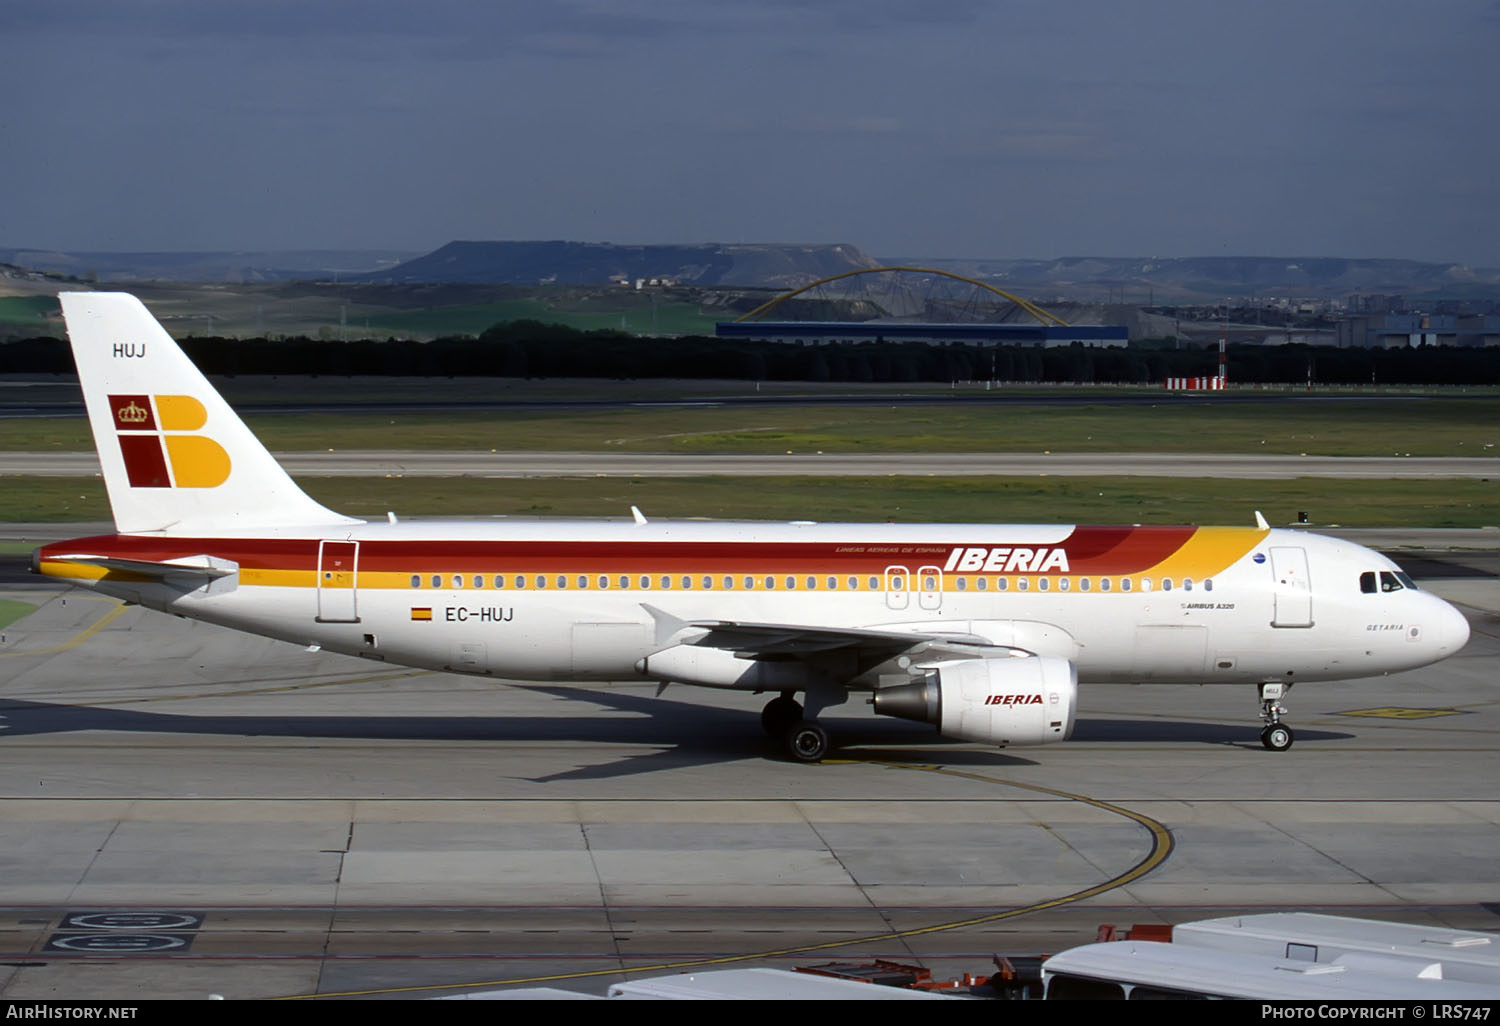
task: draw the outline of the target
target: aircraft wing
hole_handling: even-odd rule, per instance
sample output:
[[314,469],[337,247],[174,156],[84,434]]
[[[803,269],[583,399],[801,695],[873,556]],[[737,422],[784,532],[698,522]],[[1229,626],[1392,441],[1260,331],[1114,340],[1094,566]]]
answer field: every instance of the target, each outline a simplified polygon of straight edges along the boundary
[[687,644],[731,651],[740,658],[775,660],[800,659],[834,652],[855,654],[862,663],[875,663],[906,653],[927,653],[935,648],[959,647],[971,655],[974,646],[988,648],[996,655],[1010,655],[1015,649],[997,645],[977,635],[936,632],[824,627],[808,625],[719,621],[692,621],[689,626],[707,631]]

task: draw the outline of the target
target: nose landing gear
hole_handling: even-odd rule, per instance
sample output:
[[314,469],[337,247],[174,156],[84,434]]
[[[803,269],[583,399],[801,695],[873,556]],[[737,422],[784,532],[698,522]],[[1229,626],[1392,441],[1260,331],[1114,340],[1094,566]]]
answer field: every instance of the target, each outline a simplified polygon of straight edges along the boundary
[[1281,701],[1292,685],[1278,682],[1259,684],[1261,717],[1265,725],[1260,735],[1261,744],[1267,749],[1273,751],[1285,751],[1292,746],[1295,736],[1291,728],[1281,723],[1280,716],[1288,711]]

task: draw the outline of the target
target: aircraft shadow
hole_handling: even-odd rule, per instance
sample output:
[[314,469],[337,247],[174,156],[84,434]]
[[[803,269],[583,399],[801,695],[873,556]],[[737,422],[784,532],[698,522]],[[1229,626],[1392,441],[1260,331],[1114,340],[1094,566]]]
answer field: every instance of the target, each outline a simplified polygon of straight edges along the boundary
[[[556,697],[610,707],[611,713],[592,712],[582,705],[578,713],[561,716],[466,715],[362,716],[200,715],[12,699],[0,699],[0,745],[9,737],[97,731],[119,733],[206,735],[381,741],[484,742],[585,742],[638,746],[651,750],[613,763],[583,767],[558,774],[528,778],[537,781],[610,778],[674,767],[723,763],[754,758],[791,762],[760,727],[758,711],[721,709],[656,697],[548,686],[527,689]],[[930,726],[898,720],[874,722],[841,718],[832,709],[823,719],[836,743],[830,759],[848,758],[910,763],[966,764],[988,766],[1031,762],[992,750],[976,750],[938,736]],[[619,711],[639,714],[622,718]]]
[[[558,686],[538,686],[528,690],[637,715],[627,716],[584,711],[564,716],[339,716],[197,715],[10,699],[0,700],[0,738],[90,731],[384,741],[485,742],[589,742],[638,746],[651,750],[620,760],[527,779],[539,782],[622,777],[664,769],[751,759],[786,761],[779,744],[763,734],[755,711],[715,708],[663,697]],[[1036,764],[1036,760],[1011,751],[982,748],[940,737],[931,726],[901,720],[840,717],[837,706],[821,716],[835,742],[829,759],[993,768]],[[1095,743],[1195,743],[1259,748],[1258,730],[1253,727],[1186,721],[1082,718],[1075,727],[1074,740]],[[1353,733],[1299,728],[1298,740],[1347,740]]]
[[[1096,743],[1189,743],[1231,745],[1260,748],[1260,728],[1254,725],[1209,723],[1194,721],[1080,718],[1076,723],[1072,740]],[[1352,740],[1356,735],[1348,732],[1312,729],[1291,724],[1298,741]]]

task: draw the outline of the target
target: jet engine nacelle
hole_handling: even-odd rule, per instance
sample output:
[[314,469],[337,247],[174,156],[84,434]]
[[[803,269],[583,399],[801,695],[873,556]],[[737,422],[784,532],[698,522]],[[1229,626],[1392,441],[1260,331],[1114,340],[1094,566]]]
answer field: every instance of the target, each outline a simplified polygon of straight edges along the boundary
[[873,699],[875,712],[933,724],[946,736],[1006,746],[1039,745],[1069,739],[1075,724],[1078,674],[1072,661],[1057,658],[1031,657],[961,660],[937,664],[922,682],[879,689]]

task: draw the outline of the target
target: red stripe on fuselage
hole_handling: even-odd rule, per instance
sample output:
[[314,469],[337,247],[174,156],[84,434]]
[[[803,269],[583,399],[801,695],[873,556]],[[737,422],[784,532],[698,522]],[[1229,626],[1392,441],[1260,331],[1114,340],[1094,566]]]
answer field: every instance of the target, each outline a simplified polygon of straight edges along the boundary
[[[673,570],[679,567],[702,573],[739,572],[749,569],[772,572],[881,572],[888,566],[942,565],[952,549],[973,544],[796,542],[672,541],[570,541],[544,540],[360,540],[358,561],[361,571],[486,573],[498,571],[523,572],[604,568],[620,572]],[[245,569],[315,570],[321,539],[273,539],[163,538],[126,535],[102,535],[43,546],[41,558],[78,552],[159,562],[206,553],[237,562]],[[1010,547],[1068,551],[1068,571],[1055,568],[1047,572],[1096,575],[1137,573],[1157,564],[1181,547],[1196,531],[1190,527],[1085,527],[1058,543],[1005,543]]]
[[1059,545],[1068,551],[1072,574],[1087,575],[1115,575],[1141,572],[1158,564],[1179,550],[1197,532],[1195,527],[1170,526],[1164,527],[1080,527]]

